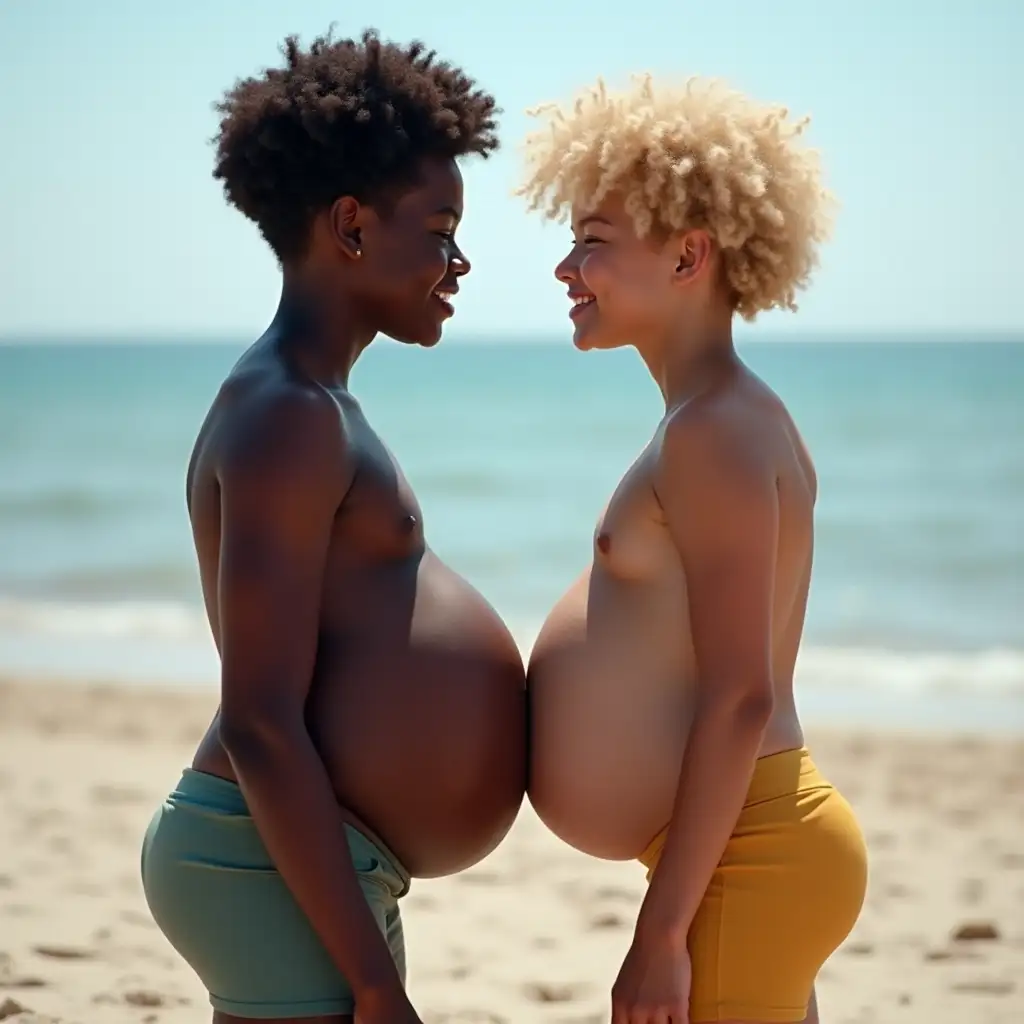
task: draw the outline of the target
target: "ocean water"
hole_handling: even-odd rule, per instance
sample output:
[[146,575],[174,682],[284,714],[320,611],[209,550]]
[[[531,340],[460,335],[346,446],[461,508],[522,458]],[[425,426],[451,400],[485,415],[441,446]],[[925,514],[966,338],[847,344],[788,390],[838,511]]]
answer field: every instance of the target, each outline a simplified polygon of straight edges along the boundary
[[[814,718],[911,726],[939,723],[1024,730],[1024,342],[864,340],[750,341],[741,352],[788,403],[816,460],[820,477],[816,565],[799,678],[800,699]],[[57,344],[33,343],[0,345],[0,672],[186,685],[216,682],[216,661],[202,612],[184,499],[184,474],[193,440],[211,398],[243,346],[229,343]],[[446,344],[426,353],[382,342],[369,349],[355,369],[351,386],[396,454],[419,497],[431,547],[482,590],[527,644],[548,609],[589,558],[593,525],[607,497],[660,418],[659,396],[633,352],[579,354],[566,343],[524,341]]]

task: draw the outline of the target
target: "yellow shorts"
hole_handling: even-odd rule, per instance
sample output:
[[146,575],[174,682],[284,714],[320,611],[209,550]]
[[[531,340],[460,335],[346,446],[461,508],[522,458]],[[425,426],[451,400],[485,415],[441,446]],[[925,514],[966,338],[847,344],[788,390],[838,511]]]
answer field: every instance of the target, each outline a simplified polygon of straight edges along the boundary
[[[867,854],[863,837],[851,807],[817,770],[805,748],[758,759],[745,805],[691,927],[688,942],[692,966],[691,1019],[693,1023],[734,1019],[762,1022],[798,1022],[804,1020],[818,969],[850,933],[863,905],[867,880]],[[657,836],[640,858],[650,877],[662,854],[667,829]]]

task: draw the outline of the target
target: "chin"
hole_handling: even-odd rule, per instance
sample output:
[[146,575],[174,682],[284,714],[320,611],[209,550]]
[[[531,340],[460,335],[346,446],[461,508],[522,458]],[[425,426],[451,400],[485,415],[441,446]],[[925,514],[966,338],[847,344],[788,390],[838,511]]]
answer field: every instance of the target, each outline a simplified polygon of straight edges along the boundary
[[443,334],[443,323],[438,323],[431,329],[422,333],[416,338],[416,343],[422,347],[429,348],[436,346],[442,340]]
[[572,343],[575,348],[580,351],[587,351],[595,347],[593,332],[582,330],[578,327],[574,327],[572,338]]
[[609,350],[621,347],[628,343],[603,335],[599,332],[591,332],[586,331],[574,333],[573,342],[574,347],[580,351]]
[[438,324],[431,327],[424,328],[421,324],[415,329],[398,329],[391,331],[384,331],[391,339],[402,344],[426,348],[431,348],[437,345],[442,337],[442,325]]

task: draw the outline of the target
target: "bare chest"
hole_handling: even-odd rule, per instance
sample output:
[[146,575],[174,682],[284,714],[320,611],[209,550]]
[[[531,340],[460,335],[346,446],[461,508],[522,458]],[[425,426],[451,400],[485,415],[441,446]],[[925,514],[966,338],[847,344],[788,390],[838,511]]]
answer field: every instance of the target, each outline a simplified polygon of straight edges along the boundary
[[376,565],[405,561],[423,554],[425,540],[422,509],[396,458],[388,447],[361,417],[350,426],[349,442],[353,465],[351,484],[335,519],[328,565],[340,569],[353,564]]
[[678,560],[674,555],[664,516],[655,491],[654,474],[656,455],[652,442],[638,457],[624,475],[599,517],[595,528],[593,557],[595,570],[623,580],[650,581],[673,569],[678,573]]

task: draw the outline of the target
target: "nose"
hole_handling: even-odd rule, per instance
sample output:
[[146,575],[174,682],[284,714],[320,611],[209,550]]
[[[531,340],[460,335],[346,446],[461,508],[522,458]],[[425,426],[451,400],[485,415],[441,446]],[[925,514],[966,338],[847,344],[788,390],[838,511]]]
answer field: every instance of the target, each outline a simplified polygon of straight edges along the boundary
[[578,279],[578,262],[575,256],[575,250],[567,255],[564,259],[557,264],[554,270],[554,275],[559,282],[569,285]]
[[456,246],[452,249],[450,265],[453,273],[459,277],[464,276],[471,271],[472,265],[461,249]]

